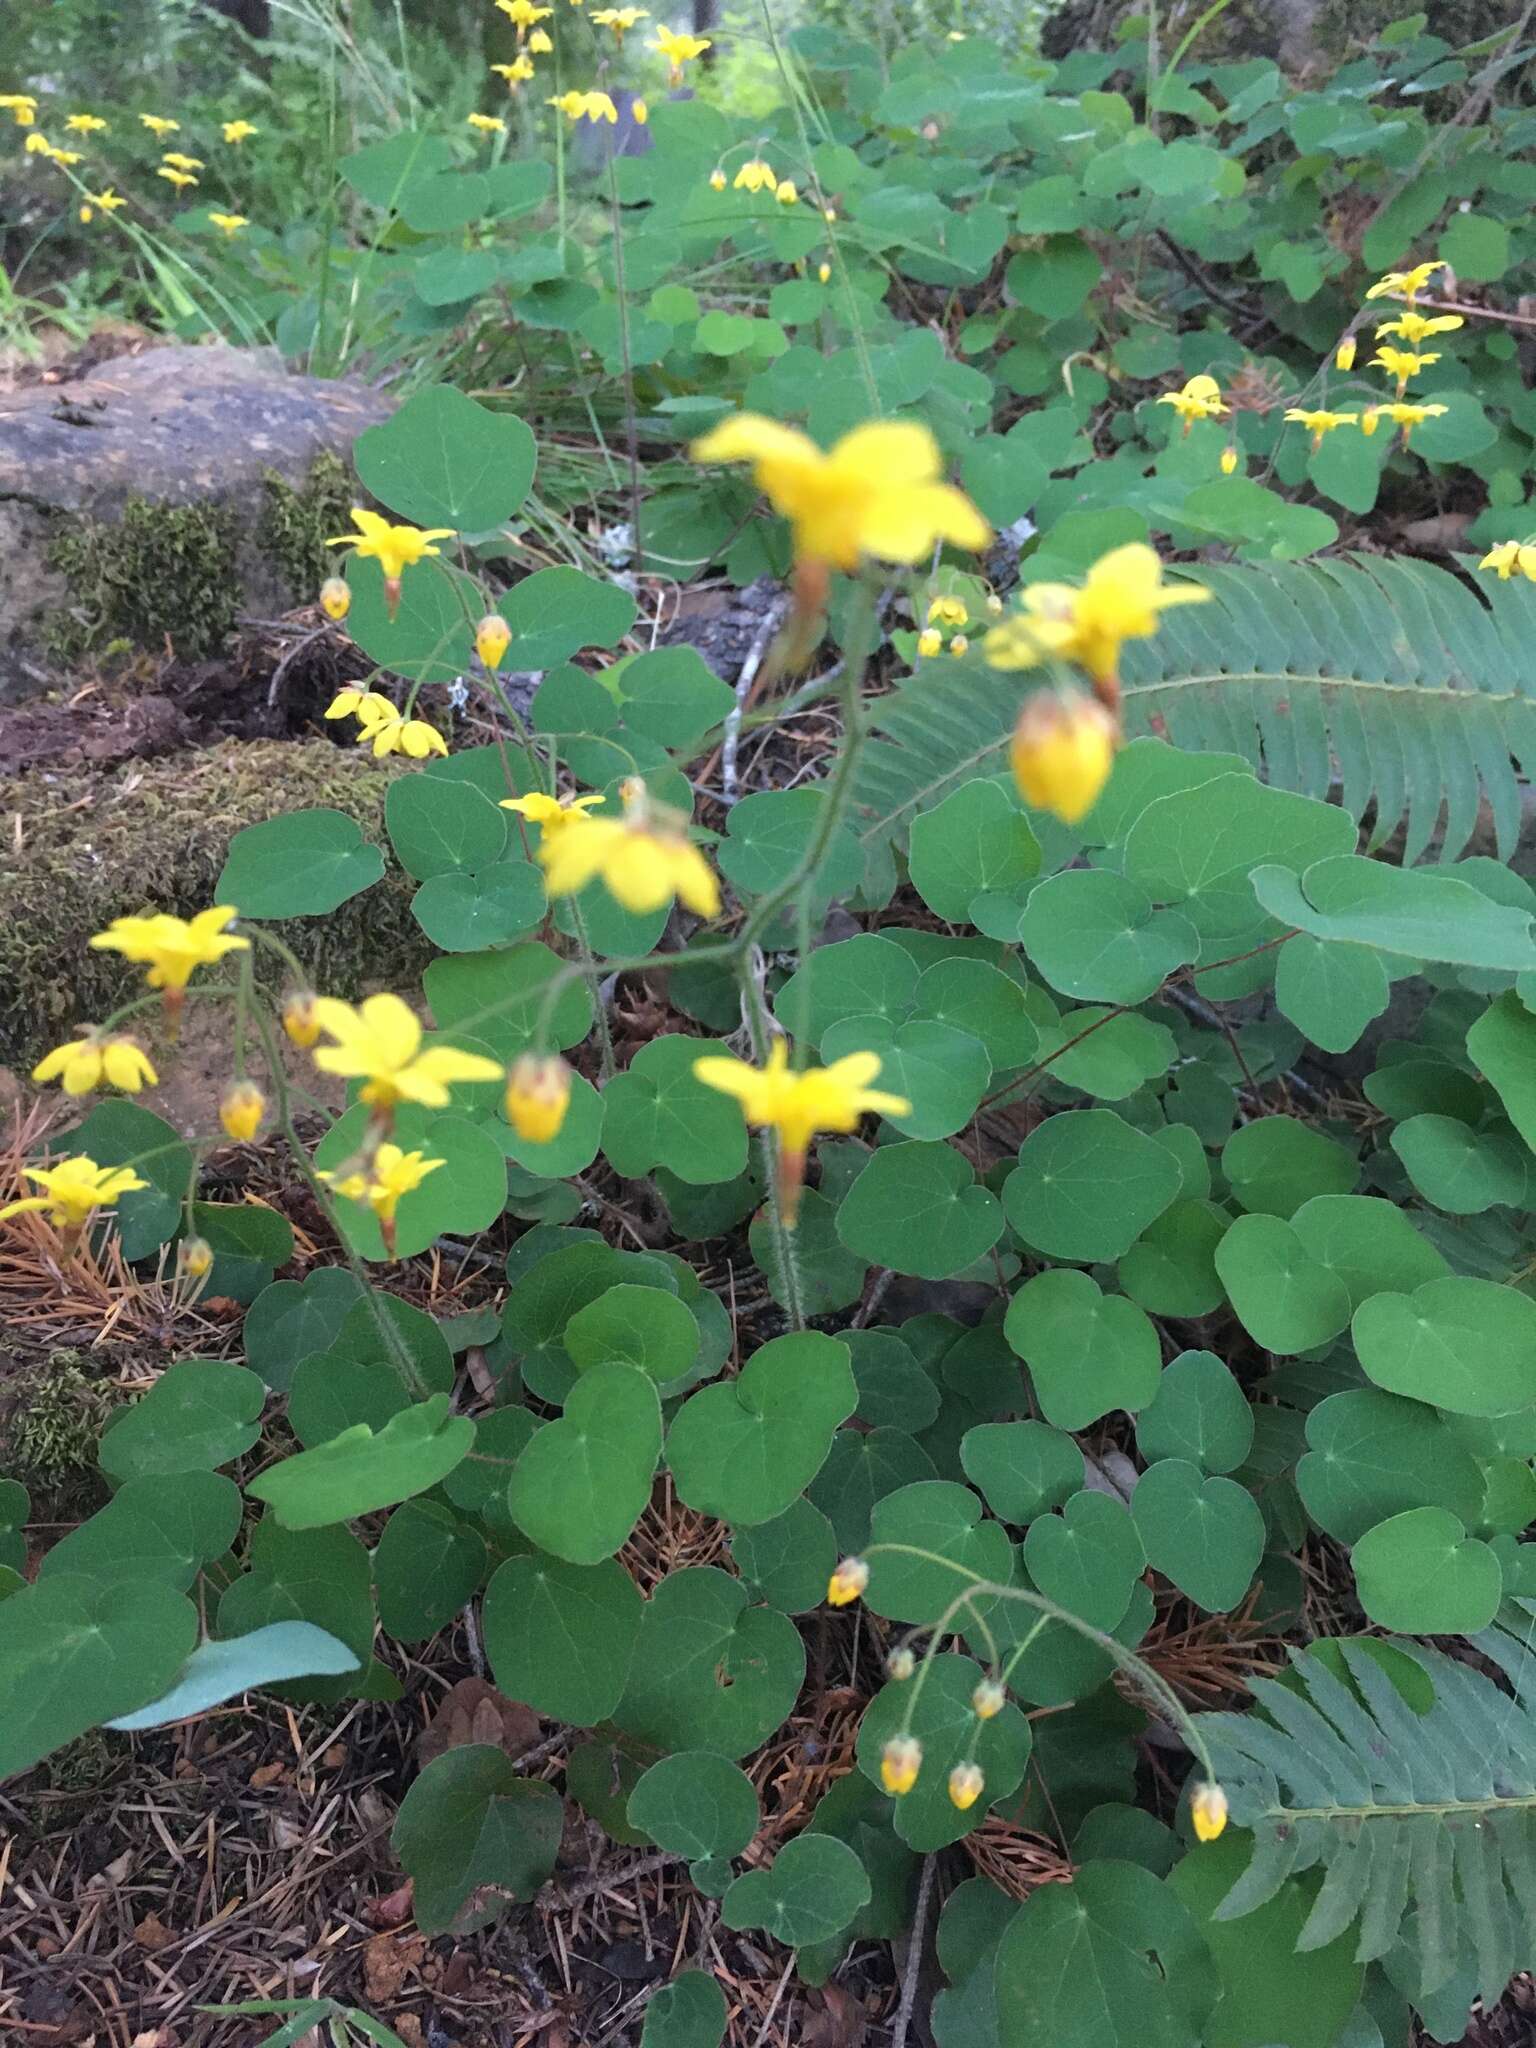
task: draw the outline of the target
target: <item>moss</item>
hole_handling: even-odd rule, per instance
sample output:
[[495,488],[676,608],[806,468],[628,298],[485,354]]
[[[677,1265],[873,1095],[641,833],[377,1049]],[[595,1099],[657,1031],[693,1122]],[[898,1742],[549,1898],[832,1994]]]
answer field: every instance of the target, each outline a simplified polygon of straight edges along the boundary
[[325,541],[349,527],[349,510],[358,493],[349,468],[334,454],[325,451],[317,458],[302,489],[297,489],[274,470],[268,472],[264,482],[265,503],[257,529],[257,543],[296,602],[305,601],[332,570],[334,559],[326,554]]
[[[0,872],[0,1065],[28,1066],[72,1024],[100,1018],[137,990],[136,972],[116,955],[89,951],[87,940],[115,916],[156,908],[187,916],[211,903],[233,832],[291,809],[328,805],[354,818],[371,840],[381,840],[384,795],[397,770],[323,741],[233,741],[155,762],[134,761],[105,776],[91,768],[0,781],[0,815],[7,819],[8,858]],[[347,998],[383,984],[402,986],[418,976],[433,951],[408,911],[413,884],[397,872],[328,916],[273,925],[309,970],[316,986]]]
[[131,1746],[125,1737],[97,1727],[88,1731],[51,1755],[46,1761],[49,1789],[72,1803],[90,1800],[116,1777],[132,1755]]
[[98,1442],[110,1406],[101,1384],[86,1368],[86,1355],[68,1348],[55,1350],[23,1372],[13,1392],[17,1398],[6,1432],[6,1469],[33,1494],[33,1516],[42,1520],[70,1519],[97,1504],[102,1488],[96,1461]]
[[236,523],[228,507],[209,505],[170,507],[132,498],[113,524],[85,522],[56,534],[48,550],[49,566],[66,577],[71,591],[67,604],[48,621],[44,635],[48,653],[57,660],[69,660],[116,640],[158,649],[168,641],[184,658],[202,658],[218,650],[232,629],[240,602]]

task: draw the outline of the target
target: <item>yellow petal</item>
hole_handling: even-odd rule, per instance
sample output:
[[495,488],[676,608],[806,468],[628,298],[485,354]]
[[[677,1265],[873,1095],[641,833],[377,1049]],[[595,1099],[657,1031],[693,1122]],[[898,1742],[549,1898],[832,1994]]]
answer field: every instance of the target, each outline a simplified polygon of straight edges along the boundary
[[699,462],[772,461],[814,465],[825,458],[806,434],[754,413],[746,412],[729,417],[692,444],[691,455]]
[[919,422],[869,422],[840,437],[830,454],[838,469],[882,491],[894,486],[930,483],[941,474],[940,452],[931,431]]

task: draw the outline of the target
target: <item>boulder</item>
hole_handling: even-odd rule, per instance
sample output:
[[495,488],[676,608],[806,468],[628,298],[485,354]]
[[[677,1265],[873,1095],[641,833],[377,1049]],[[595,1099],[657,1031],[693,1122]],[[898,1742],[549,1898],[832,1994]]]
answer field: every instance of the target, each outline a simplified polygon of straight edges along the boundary
[[345,526],[346,462],[357,434],[389,415],[391,401],[359,382],[288,375],[275,350],[174,346],[110,360],[78,375],[0,394],[0,702],[33,694],[57,678],[62,661],[116,638],[195,657],[212,651],[241,611],[270,615],[310,596],[323,561],[317,542]]

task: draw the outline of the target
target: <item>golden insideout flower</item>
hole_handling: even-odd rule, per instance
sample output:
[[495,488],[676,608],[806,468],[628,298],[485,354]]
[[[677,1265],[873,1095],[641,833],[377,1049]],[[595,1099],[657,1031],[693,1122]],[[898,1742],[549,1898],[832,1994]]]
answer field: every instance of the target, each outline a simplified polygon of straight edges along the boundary
[[1179,391],[1162,394],[1156,402],[1174,408],[1183,425],[1183,432],[1187,435],[1194,421],[1217,418],[1230,410],[1222,401],[1218,381],[1205,373],[1190,378]]
[[158,140],[163,140],[166,135],[180,131],[181,124],[176,119],[141,113],[139,117],[141,124],[151,131]]
[[886,1673],[891,1680],[897,1682],[905,1682],[914,1675],[916,1668],[916,1659],[912,1650],[904,1645],[892,1650],[886,1661]]
[[107,130],[109,124],[102,117],[86,112],[79,112],[67,116],[65,122],[66,130],[85,135]]
[[1190,1815],[1196,1837],[1202,1844],[1217,1839],[1225,1829],[1228,1817],[1228,1802],[1225,1792],[1219,1784],[1203,1782],[1195,1787],[1190,1799]]
[[24,93],[0,95],[0,111],[11,112],[15,126],[30,127],[35,121],[38,102],[35,96]]
[[183,1238],[177,1249],[177,1270],[184,1277],[195,1280],[203,1279],[212,1268],[215,1255],[212,1247],[206,1239],[200,1236]]
[[105,1167],[86,1155],[72,1155],[50,1168],[23,1168],[23,1176],[40,1187],[44,1193],[15,1200],[0,1209],[0,1220],[26,1212],[46,1212],[51,1223],[69,1234],[77,1234],[97,1209],[114,1205],[123,1194],[146,1188],[150,1184],[126,1167]]
[[422,529],[406,524],[396,524],[368,509],[354,506],[350,510],[357,532],[328,539],[325,546],[343,547],[359,557],[378,560],[383,573],[386,610],[391,621],[397,615],[403,571],[426,558],[440,556],[436,541],[455,537],[456,529]]
[[444,736],[426,721],[408,717],[392,704],[386,715],[370,710],[360,710],[357,744],[370,746],[376,760],[397,752],[419,761],[431,755],[447,756],[449,750]]
[[1386,297],[1404,297],[1411,306],[1436,272],[1446,267],[1443,259],[1418,264],[1406,270],[1388,272],[1369,287],[1365,295],[1367,302]]
[[696,59],[712,47],[711,39],[673,30],[658,24],[652,49],[667,60],[669,65],[669,84],[674,87],[682,83],[686,64]]
[[1120,737],[1114,714],[1097,699],[1075,691],[1040,691],[1031,696],[1023,709],[1011,743],[1011,763],[1017,787],[1028,805],[1048,811],[1071,826],[1091,810],[1109,777]]
[[526,48],[530,54],[543,55],[552,54],[554,47],[553,41],[547,32],[542,29],[535,29],[530,32]]
[[231,1082],[222,1095],[219,1107],[219,1120],[226,1134],[236,1142],[248,1142],[256,1136],[266,1112],[266,1099],[261,1089],[246,1077]]
[[929,624],[958,629],[967,624],[968,608],[963,600],[949,595],[939,595],[931,599],[926,609],[926,619]]
[[1424,353],[1398,349],[1385,343],[1370,360],[1371,366],[1383,368],[1396,379],[1399,393],[1403,391],[1409,380],[1442,358],[1438,352]]
[[818,281],[824,285],[830,281],[832,274],[831,266],[828,262],[824,261],[819,264],[817,273]]
[[839,1606],[850,1604],[862,1596],[868,1585],[870,1573],[867,1563],[857,1556],[850,1556],[842,1559],[836,1566],[830,1578],[826,1597],[829,1604]]
[[1442,403],[1412,403],[1399,401],[1372,406],[1361,417],[1362,432],[1373,434],[1381,418],[1387,418],[1402,429],[1404,445],[1408,444],[1413,428],[1431,419],[1443,416],[1449,409]]
[[751,462],[756,482],[791,525],[793,549],[799,562],[852,571],[866,555],[905,564],[925,560],[940,541],[975,550],[988,544],[991,528],[961,490],[942,481],[940,448],[927,427],[915,422],[870,422],[842,436],[829,451],[823,451],[808,435],[757,414],[745,412],[729,417],[693,444],[692,457],[701,463]]
[[24,146],[25,154],[50,156],[53,151],[53,146],[41,131],[35,131],[27,136]]
[[475,651],[482,664],[489,670],[496,670],[504,658],[512,638],[510,627],[500,613],[490,612],[480,619],[475,632]]
[[1342,373],[1347,373],[1353,369],[1357,352],[1357,338],[1352,334],[1348,334],[1337,346],[1334,359],[1337,369]]
[[583,92],[573,90],[547,99],[546,104],[556,107],[572,122],[585,119],[594,124],[605,120],[611,124],[617,124],[617,109],[612,99],[606,92],[591,90]]
[[917,647],[919,655],[925,658],[932,658],[941,652],[943,644],[943,633],[936,627],[926,627],[918,635]]
[[962,633],[957,633],[951,637],[948,646],[948,651],[951,656],[958,657],[965,655],[968,651],[970,643],[968,636]]
[[1230,444],[1222,450],[1219,460],[1220,469],[1224,475],[1232,475],[1236,470],[1239,463],[1239,453],[1236,446]]
[[881,1780],[887,1792],[898,1797],[905,1796],[914,1786],[920,1772],[923,1754],[921,1744],[914,1736],[892,1737],[883,1745],[881,1759]]
[[317,996],[310,990],[299,990],[290,994],[284,1002],[281,1020],[285,1034],[294,1045],[302,1049],[309,1049],[318,1041],[321,1029],[317,1009]]
[[1026,669],[1052,657],[1076,663],[1089,674],[1101,699],[1115,710],[1119,700],[1118,672],[1120,649],[1125,640],[1152,636],[1157,630],[1162,612],[1174,606],[1208,601],[1210,592],[1200,584],[1164,584],[1160,557],[1145,543],[1130,543],[1109,552],[1092,565],[1081,588],[1052,582],[1032,584],[1021,593],[1021,608],[987,633],[983,648],[989,664],[1000,669]]
[[231,145],[238,145],[260,133],[257,127],[242,117],[222,123],[222,134],[224,142]]
[[1413,347],[1426,338],[1460,329],[1465,323],[1462,315],[1455,314],[1427,316],[1407,308],[1393,320],[1379,325],[1376,330],[1378,341],[1385,337],[1395,337]]
[[330,576],[322,583],[318,596],[318,601],[323,612],[332,622],[338,623],[346,617],[350,609],[351,601],[350,587],[342,577]]
[[949,1774],[947,1785],[948,1795],[952,1804],[960,1811],[966,1811],[975,1803],[984,1789],[985,1780],[981,1769],[973,1762],[963,1762],[954,1766]]
[[560,1056],[526,1053],[517,1057],[509,1068],[504,1103],[507,1120],[524,1142],[547,1144],[557,1136],[564,1123],[572,1091],[571,1069]]
[[1001,1683],[995,1679],[987,1678],[980,1681],[972,1692],[971,1703],[974,1711],[979,1719],[988,1720],[1000,1713],[1006,1703],[1006,1693]]
[[1318,449],[1327,434],[1345,426],[1359,423],[1360,415],[1354,412],[1339,412],[1322,409],[1316,410],[1294,407],[1285,410],[1284,421],[1300,424],[1305,427],[1311,438],[1311,445],[1314,452]]
[[642,20],[649,18],[649,10],[632,6],[601,8],[592,12],[589,18],[597,25],[610,28],[617,44],[621,46],[625,34]]
[[178,151],[164,152],[162,161],[184,171],[196,171],[206,167],[204,161]]
[[535,77],[535,67],[528,53],[520,53],[512,63],[490,65],[490,69],[504,80],[510,91],[516,92],[520,85]]
[[708,181],[712,190],[720,193],[726,189],[727,179],[723,168],[717,166],[711,173]]
[[389,697],[353,684],[338,691],[322,715],[327,721],[353,715],[365,723],[396,716],[396,707]]
[[699,916],[713,919],[720,911],[719,883],[701,852],[686,836],[686,819],[651,799],[641,778],[630,778],[623,786],[624,816],[621,820],[570,817],[552,837],[546,826],[537,852],[550,896],[573,894],[598,876],[622,907],[640,914],[662,908],[676,897]]
[[1509,580],[1517,570],[1529,580],[1536,582],[1536,538],[1523,541],[1508,540],[1494,545],[1478,564],[1480,570],[1493,570],[1501,580]]
[[400,1200],[447,1163],[441,1158],[428,1157],[422,1150],[406,1152],[392,1142],[383,1142],[375,1150],[365,1168],[344,1175],[318,1170],[317,1177],[344,1198],[366,1203],[379,1222],[385,1248],[391,1257],[395,1255],[397,1210]]
[[466,124],[484,134],[506,134],[507,128],[505,120],[500,117],[472,111],[466,118]]
[[172,185],[179,191],[197,187],[200,181],[193,175],[170,166],[164,165],[157,168],[156,175]]
[[92,949],[116,951],[130,961],[147,966],[146,985],[164,991],[166,1019],[173,1032],[186,987],[197,967],[212,964],[232,952],[249,950],[250,941],[224,929],[239,914],[234,906],[219,905],[203,910],[188,921],[169,913],[115,918],[104,932],[93,935],[88,943]]
[[79,216],[82,222],[88,223],[98,209],[109,215],[128,203],[126,199],[109,187],[98,194],[87,193],[79,209]]
[[774,195],[776,202],[783,206],[794,206],[798,201],[798,189],[791,179],[785,178],[777,184]]
[[32,1071],[32,1079],[42,1085],[58,1079],[65,1094],[75,1097],[92,1092],[104,1082],[128,1094],[158,1083],[158,1075],[146,1052],[130,1037],[93,1029],[49,1052]]
[[231,239],[249,224],[248,218],[238,214],[219,212],[210,212],[208,216],[210,223]]
[[777,175],[766,161],[754,158],[746,161],[738,169],[732,182],[734,189],[743,189],[751,193],[776,189],[778,182]]
[[517,39],[520,44],[526,40],[529,29],[551,16],[554,8],[537,6],[533,0],[494,0],[498,10],[504,13],[517,29]]
[[81,152],[51,146],[44,152],[49,161],[60,167],[71,168],[83,161]]
[[321,1029],[334,1043],[317,1048],[312,1057],[321,1071],[365,1082],[359,1097],[372,1107],[379,1122],[388,1126],[396,1104],[403,1100],[436,1110],[449,1106],[451,1084],[500,1080],[503,1068],[488,1057],[443,1045],[423,1049],[421,1022],[399,996],[386,992],[367,997],[359,1007],[327,996],[315,998],[315,1013]]
[[635,124],[639,126],[648,126],[649,113],[648,104],[644,98],[636,97],[630,101],[630,115]]
[[545,844],[568,828],[588,822],[586,815],[590,810],[604,806],[606,799],[600,793],[577,796],[572,793],[560,799],[537,790],[524,796],[500,800],[500,807],[508,809],[539,825]]

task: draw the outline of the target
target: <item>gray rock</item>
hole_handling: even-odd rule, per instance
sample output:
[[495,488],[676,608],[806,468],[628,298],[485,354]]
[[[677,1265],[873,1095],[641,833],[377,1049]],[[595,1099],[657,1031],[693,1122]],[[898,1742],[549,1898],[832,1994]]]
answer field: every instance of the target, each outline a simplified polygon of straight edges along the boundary
[[360,383],[287,375],[276,351],[178,345],[109,361],[73,379],[0,394],[0,702],[32,694],[51,682],[47,659],[48,622],[68,604],[70,589],[49,556],[64,533],[117,525],[132,502],[215,511],[229,542],[240,607],[260,613],[284,608],[311,593],[290,588],[258,533],[273,475],[300,491],[322,454],[346,458],[358,433],[388,416],[392,402]]

